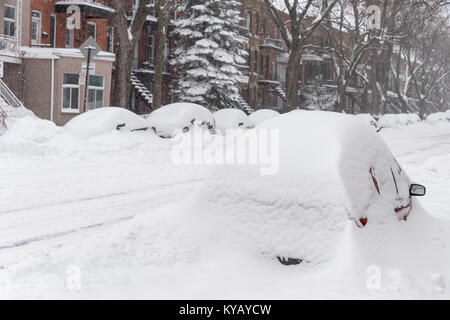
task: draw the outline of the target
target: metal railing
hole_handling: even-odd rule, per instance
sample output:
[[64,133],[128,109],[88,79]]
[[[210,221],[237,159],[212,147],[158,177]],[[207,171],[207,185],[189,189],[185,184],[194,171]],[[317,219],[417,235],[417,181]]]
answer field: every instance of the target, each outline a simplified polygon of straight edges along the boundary
[[22,103],[9,88],[0,78],[0,97],[9,105],[10,105],[15,108],[23,107]]
[[94,6],[98,8],[103,9],[110,11],[114,11],[115,10],[111,7],[97,0],[61,0],[54,3],[57,5],[71,4],[78,5],[84,5],[82,4],[90,5]]
[[19,57],[20,53],[18,39],[14,37],[11,37],[6,35],[0,34],[0,54],[12,55],[13,56]]

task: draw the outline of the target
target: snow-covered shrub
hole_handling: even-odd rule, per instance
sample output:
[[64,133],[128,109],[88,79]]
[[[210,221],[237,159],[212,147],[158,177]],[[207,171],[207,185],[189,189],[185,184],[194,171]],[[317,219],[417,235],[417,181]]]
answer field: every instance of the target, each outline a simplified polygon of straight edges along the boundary
[[185,130],[194,125],[194,123],[202,124],[207,128],[214,128],[214,120],[210,111],[206,108],[200,105],[191,103],[175,103],[173,104],[167,105],[160,108],[151,113],[147,118],[147,122],[150,127],[152,127],[159,136],[168,138],[172,137],[177,130]]
[[256,111],[249,115],[249,119],[255,127],[270,119],[275,117],[279,115],[280,114],[276,111],[271,109],[261,109]]
[[247,115],[241,110],[237,109],[221,109],[213,114],[217,129],[220,133],[225,134],[226,130],[233,129],[246,129],[251,128],[254,126]]
[[420,117],[416,114],[385,114],[380,118],[378,122],[378,126],[384,128],[392,128],[402,126],[412,125],[417,123],[421,121]]
[[245,57],[247,53],[242,48],[247,41],[240,33],[240,27],[242,19],[240,15],[240,2],[233,0],[211,0],[199,1],[187,0],[184,9],[184,16],[175,22],[175,33],[177,40],[177,48],[174,53],[175,57],[172,61],[178,81],[178,87],[174,90],[182,101],[202,104],[213,110],[240,106],[240,81],[242,74],[238,67],[246,63]]
[[130,131],[148,128],[150,128],[146,120],[136,114],[123,108],[111,107],[105,107],[103,108],[95,109],[79,115],[71,120],[64,126],[66,130],[75,135],[82,138],[87,138],[111,132],[118,129],[123,130]]

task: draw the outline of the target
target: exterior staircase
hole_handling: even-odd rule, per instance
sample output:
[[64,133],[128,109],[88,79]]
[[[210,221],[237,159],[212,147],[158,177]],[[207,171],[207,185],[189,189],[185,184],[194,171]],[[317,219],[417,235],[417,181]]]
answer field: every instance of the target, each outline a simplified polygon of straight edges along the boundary
[[240,108],[248,115],[252,114],[252,113],[256,111],[251,107],[248,104],[242,97],[239,97],[238,102],[240,104]]
[[0,134],[3,129],[6,129],[6,123],[5,121],[8,116],[7,111],[2,108],[2,105],[6,104],[7,105],[12,107],[15,108],[23,107],[22,103],[14,94],[4,82],[0,79]]
[[282,85],[279,85],[274,88],[275,93],[284,101],[286,101],[286,94],[282,87],[280,86]]
[[142,97],[145,102],[146,102],[150,109],[153,102],[153,96],[152,94],[147,88],[136,76],[132,71],[131,76],[131,82],[132,86],[136,91],[140,97]]

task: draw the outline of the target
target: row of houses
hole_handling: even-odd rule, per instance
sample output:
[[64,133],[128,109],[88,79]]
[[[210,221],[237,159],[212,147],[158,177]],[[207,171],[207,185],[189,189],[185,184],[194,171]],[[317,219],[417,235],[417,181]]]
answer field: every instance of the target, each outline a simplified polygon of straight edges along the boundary
[[[0,59],[3,63],[3,80],[19,99],[41,118],[51,120],[61,126],[76,115],[87,110],[111,105],[111,84],[114,79],[115,46],[117,46],[113,24],[115,13],[109,0],[0,0]],[[288,52],[280,34],[262,0],[242,0],[242,28],[249,40],[246,46],[248,52],[247,63],[241,67],[244,75],[241,85],[241,94],[245,102],[251,109],[268,108],[281,109],[283,104],[288,58]],[[153,13],[146,18],[143,33],[136,47],[134,53],[131,78],[133,87],[130,99],[130,109],[140,113],[151,112],[151,96],[154,71],[155,47],[157,40],[157,19]],[[301,85],[304,90],[319,83],[328,84],[332,93],[335,77],[330,59],[310,52],[304,54],[301,66]],[[168,62],[175,47],[175,40],[169,31],[165,55],[166,59],[163,88],[164,104],[176,101],[170,89],[174,82],[172,68]],[[98,50],[89,68],[89,84],[85,81],[87,71],[86,58],[80,48],[88,38],[94,39]],[[319,29],[312,39],[315,44],[326,46],[327,38],[324,31]],[[124,0],[130,17],[139,4],[139,0]],[[173,30],[173,21],[183,13],[175,11],[168,30]],[[357,100],[349,97],[349,104],[354,105]],[[355,87],[359,84],[355,78]]]

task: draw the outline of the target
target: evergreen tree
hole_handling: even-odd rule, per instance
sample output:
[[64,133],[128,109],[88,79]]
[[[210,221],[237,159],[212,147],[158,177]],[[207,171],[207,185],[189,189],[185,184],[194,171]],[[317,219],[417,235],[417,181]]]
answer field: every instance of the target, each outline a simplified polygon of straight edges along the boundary
[[242,20],[239,9],[241,3],[234,0],[187,0],[184,9],[184,17],[176,21],[175,30],[177,45],[172,62],[174,66],[178,81],[178,86],[175,91],[181,101],[191,102],[201,104],[212,110],[224,108],[239,108],[242,100],[239,92],[241,73],[237,66],[247,63],[244,57],[248,54],[242,49],[247,40],[240,33],[240,25]]

